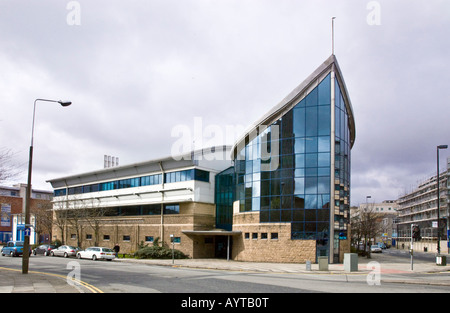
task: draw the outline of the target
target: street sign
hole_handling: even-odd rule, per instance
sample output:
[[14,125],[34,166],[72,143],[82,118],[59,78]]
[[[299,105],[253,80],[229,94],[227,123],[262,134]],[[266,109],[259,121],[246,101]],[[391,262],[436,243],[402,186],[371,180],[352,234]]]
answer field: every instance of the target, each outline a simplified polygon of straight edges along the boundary
[[31,232],[31,229],[29,228],[25,228],[24,231],[24,236],[30,236]]

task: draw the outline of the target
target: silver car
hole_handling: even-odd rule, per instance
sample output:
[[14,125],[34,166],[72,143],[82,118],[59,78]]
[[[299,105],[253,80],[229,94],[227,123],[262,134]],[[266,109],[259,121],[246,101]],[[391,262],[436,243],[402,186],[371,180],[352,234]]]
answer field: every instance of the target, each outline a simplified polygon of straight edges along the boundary
[[61,256],[66,257],[66,258],[71,256],[75,257],[79,249],[75,247],[66,245],[62,245],[56,249],[51,250],[50,254],[52,255],[50,256]]

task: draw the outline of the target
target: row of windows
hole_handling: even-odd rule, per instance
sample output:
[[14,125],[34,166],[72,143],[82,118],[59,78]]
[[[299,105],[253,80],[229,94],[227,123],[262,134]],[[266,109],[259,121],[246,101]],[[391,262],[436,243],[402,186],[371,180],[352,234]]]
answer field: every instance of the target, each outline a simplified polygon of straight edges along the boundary
[[[161,204],[152,204],[150,205],[141,205],[129,206],[111,207],[103,209],[103,216],[129,216],[152,215],[161,215]],[[167,215],[170,214],[180,214],[180,207],[178,203],[173,204],[165,204],[163,207],[163,214]],[[58,210],[56,214],[60,214],[61,218],[69,218],[69,219],[73,217],[72,212],[74,211],[66,210]]]
[[[127,216],[150,215],[161,215],[161,204],[154,204],[152,205],[142,205],[134,206],[116,207],[110,208],[107,212],[107,216]],[[165,204],[163,207],[163,214],[167,215],[170,214],[180,214],[180,209],[179,204]]]
[[[240,212],[253,211],[272,210],[277,211],[285,209],[291,210],[292,209],[306,209],[308,210],[325,209],[330,207],[330,194],[305,194],[301,195],[286,195],[278,196],[258,197],[246,198],[240,200]],[[340,202],[338,199],[337,206],[340,207]]]
[[303,209],[284,209],[280,210],[260,210],[260,221],[264,223],[267,222],[297,222],[304,223],[329,222],[330,216],[329,217],[330,212],[329,209],[309,209],[311,210]]
[[206,182],[209,182],[209,172],[197,169],[192,169],[188,170],[180,171],[175,172],[165,173],[165,180],[164,178],[165,183],[170,183],[186,181],[194,180]]
[[[307,168],[285,169],[274,171],[267,171],[263,172],[237,176],[237,184],[246,184],[246,187],[250,187],[251,182],[270,180],[291,178],[298,177],[315,177],[330,176],[330,167],[309,167]],[[283,184],[285,184],[288,182],[284,179]]]
[[[270,239],[274,240],[278,240],[278,234],[277,232],[273,232],[271,233],[270,234]],[[267,232],[262,232],[260,235],[260,239],[264,240],[269,238]],[[251,237],[251,239],[256,240],[258,239],[258,233],[251,233]],[[244,239],[250,239],[250,234],[249,232],[245,232],[247,233],[244,233]]]
[[[68,188],[68,194],[71,195],[79,194],[102,191],[106,191],[120,189],[137,187],[153,185],[162,184],[163,180],[163,175],[160,174],[153,175],[133,178],[118,180],[95,184],[74,187]],[[194,180],[200,181],[209,182],[209,172],[197,169],[192,169],[188,170],[165,173],[164,178],[164,183],[170,183]],[[55,197],[66,195],[66,189],[56,189],[54,192]]]
[[272,157],[302,153],[330,152],[330,136],[329,135],[311,136],[304,136],[278,140],[274,139],[268,142],[267,145],[262,148],[257,145],[250,145],[245,148],[245,153],[246,157],[238,159],[236,163],[242,163],[242,161],[251,161],[260,160],[267,161]]
[[330,176],[321,177],[313,176],[311,177],[297,177],[293,179],[276,179],[260,181],[255,181],[244,184],[240,184],[236,186],[236,199],[241,199],[253,197],[276,195],[308,194],[330,194]]
[[[329,137],[327,137],[323,140],[327,141],[326,149],[319,148],[314,151],[308,150],[298,150],[296,149],[289,154],[279,156],[277,155],[272,155],[268,160],[263,160],[260,158],[253,160],[243,161],[245,160],[236,161],[236,173],[243,174],[258,173],[264,171],[270,171],[272,172],[278,169],[300,168],[311,167],[319,167],[330,166],[330,158]],[[315,141],[317,144],[317,138],[311,138],[311,141]]]
[[[154,242],[154,236],[145,236],[145,242],[152,243]],[[123,234],[122,239],[123,242],[127,242],[131,241],[131,236],[129,235],[124,235]],[[111,236],[108,234],[104,234],[103,237],[103,241],[109,241],[111,240]],[[181,243],[181,238],[179,237],[173,237],[173,242],[176,243]],[[91,234],[86,234],[85,239],[88,240],[93,240],[93,235]],[[77,235],[75,234],[71,234],[70,237],[72,240],[76,240],[77,239]]]

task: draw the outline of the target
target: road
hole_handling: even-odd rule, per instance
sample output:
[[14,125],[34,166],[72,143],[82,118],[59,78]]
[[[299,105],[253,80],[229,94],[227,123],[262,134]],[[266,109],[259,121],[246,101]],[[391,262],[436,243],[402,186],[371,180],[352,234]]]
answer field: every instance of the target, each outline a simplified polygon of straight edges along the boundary
[[[308,273],[279,273],[245,272],[218,270],[197,269],[139,264],[113,261],[109,262],[103,261],[81,260],[72,258],[34,256],[30,258],[30,271],[34,271],[73,276],[100,289],[106,293],[177,293],[188,294],[211,293],[219,294],[254,293],[258,294],[281,293],[285,294],[300,293],[394,293],[425,292],[429,293],[450,292],[450,287],[446,286],[396,283],[384,283],[380,285],[368,285],[367,280],[367,274],[327,274],[314,272]],[[0,257],[0,267],[21,269],[22,258]]]

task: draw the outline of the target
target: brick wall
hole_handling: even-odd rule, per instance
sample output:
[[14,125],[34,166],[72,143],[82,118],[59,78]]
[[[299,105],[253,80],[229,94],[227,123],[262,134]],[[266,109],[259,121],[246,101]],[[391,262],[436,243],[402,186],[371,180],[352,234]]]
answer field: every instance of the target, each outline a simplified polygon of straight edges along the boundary
[[233,215],[233,230],[242,231],[242,236],[234,236],[233,243],[232,256],[234,260],[244,261],[267,262],[300,263],[306,263],[307,260],[314,262],[316,257],[316,244],[315,240],[291,240],[291,223],[259,223],[259,212],[247,212],[245,213],[238,213]]
[[[135,216],[103,217],[98,236],[98,245],[112,248],[117,243],[120,247],[120,253],[133,253],[138,249],[138,245],[142,242],[150,246],[154,243],[144,241],[146,236],[151,236],[155,239],[159,237],[166,247],[172,248],[170,237],[171,233],[176,237],[180,237],[180,243],[175,243],[173,247],[192,257],[214,257],[214,244],[206,243],[203,237],[199,236],[194,236],[199,238],[190,237],[182,233],[183,230],[209,230],[214,228],[215,220],[215,205],[211,204],[190,202],[180,204],[180,214],[176,214],[164,215],[164,221],[163,238],[161,238],[161,215],[155,215]],[[87,234],[95,235],[91,226],[84,224],[81,235],[81,244],[82,248],[86,248],[95,244],[95,239],[86,239]],[[77,233],[73,227],[67,227],[65,238],[65,243],[71,245],[77,246],[77,238],[70,238]],[[53,230],[54,238],[62,239],[62,235],[60,229],[54,225]],[[105,234],[110,239],[104,240]]]
[[0,231],[7,232],[11,232],[12,230],[12,225],[13,221],[12,216],[14,214],[18,214],[22,213],[22,198],[16,197],[0,196],[0,204],[10,204],[11,206],[10,226],[0,226]]

